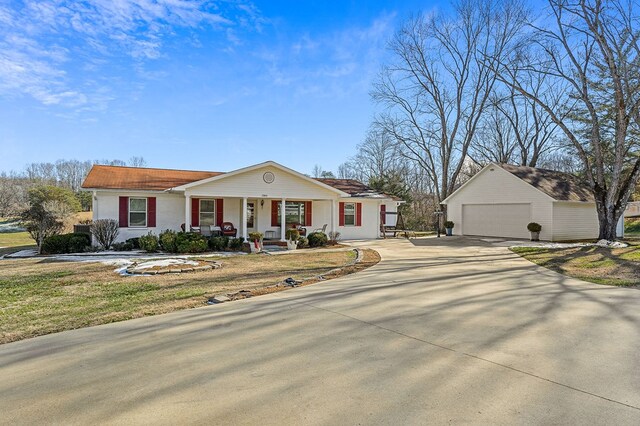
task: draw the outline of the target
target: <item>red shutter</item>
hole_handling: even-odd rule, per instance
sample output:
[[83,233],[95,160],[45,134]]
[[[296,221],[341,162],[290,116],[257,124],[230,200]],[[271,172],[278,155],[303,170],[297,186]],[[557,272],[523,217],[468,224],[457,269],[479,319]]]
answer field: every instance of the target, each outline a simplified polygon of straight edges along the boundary
[[[200,205],[199,203],[200,199],[198,198],[192,198],[191,211],[191,226],[199,227],[199,209]],[[186,230],[187,232],[190,230]]]
[[305,226],[312,226],[312,201],[306,201],[305,204]]
[[221,226],[223,222],[224,206],[224,200],[222,199],[216,199],[216,226]]
[[345,203],[343,202],[339,202],[339,226],[344,226],[345,224]]
[[362,203],[356,203],[356,226],[361,226],[362,222]]
[[381,203],[380,208],[381,224],[384,225],[386,224],[386,205]]
[[129,197],[125,197],[121,196],[119,199],[119,227],[128,227],[129,205]]
[[148,209],[148,213],[147,226],[150,227],[156,227],[156,197],[148,197],[147,199]]
[[277,200],[272,200],[271,205],[271,226],[278,226],[280,225],[278,221],[278,207],[279,201]]

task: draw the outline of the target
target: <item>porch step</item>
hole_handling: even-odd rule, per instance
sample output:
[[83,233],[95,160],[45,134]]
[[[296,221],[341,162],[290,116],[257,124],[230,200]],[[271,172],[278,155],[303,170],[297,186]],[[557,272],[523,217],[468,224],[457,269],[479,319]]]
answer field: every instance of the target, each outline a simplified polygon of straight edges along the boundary
[[278,240],[263,240],[263,245],[268,246],[277,246],[286,247],[287,245],[286,240],[285,242]]

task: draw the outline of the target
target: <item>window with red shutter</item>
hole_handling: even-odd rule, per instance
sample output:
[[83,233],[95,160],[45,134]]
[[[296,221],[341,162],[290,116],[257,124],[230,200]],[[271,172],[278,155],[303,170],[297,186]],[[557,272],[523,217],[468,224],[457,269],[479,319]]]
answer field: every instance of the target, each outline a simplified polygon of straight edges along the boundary
[[148,209],[148,213],[147,226],[150,227],[156,227],[156,197],[148,197],[147,202]]
[[197,227],[200,226],[199,211],[200,203],[200,199],[198,198],[192,198],[191,207],[191,226]]
[[121,196],[119,199],[119,227],[128,227],[129,205],[129,201],[128,197]]

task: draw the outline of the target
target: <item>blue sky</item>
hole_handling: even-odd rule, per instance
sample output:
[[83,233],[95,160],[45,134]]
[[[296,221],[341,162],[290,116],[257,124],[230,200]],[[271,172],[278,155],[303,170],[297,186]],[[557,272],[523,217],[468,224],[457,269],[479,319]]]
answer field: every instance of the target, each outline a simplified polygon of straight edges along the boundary
[[225,171],[271,159],[308,174],[316,163],[332,171],[352,154],[364,135],[376,109],[368,95],[372,81],[386,55],[386,43],[404,19],[420,10],[428,11],[448,6],[448,2],[400,1],[196,1],[168,0],[0,1],[0,170],[20,170],[28,162],[53,161],[60,158],[90,159],[144,157],[148,166]]

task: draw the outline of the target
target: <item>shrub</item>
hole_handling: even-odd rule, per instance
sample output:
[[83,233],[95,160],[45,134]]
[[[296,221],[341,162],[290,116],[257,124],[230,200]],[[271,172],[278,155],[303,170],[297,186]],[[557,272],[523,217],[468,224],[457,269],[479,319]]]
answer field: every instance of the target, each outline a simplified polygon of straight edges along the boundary
[[446,227],[444,228],[450,229],[454,228],[454,222],[452,221],[446,221],[444,225]]
[[287,229],[285,233],[285,236],[286,240],[291,241],[296,241],[299,239],[300,235],[300,233],[298,229],[293,228],[291,229]]
[[326,234],[322,232],[314,232],[310,234],[309,234],[307,238],[308,238],[308,243],[310,247],[319,247],[326,246],[328,242],[328,238]]
[[85,251],[91,245],[91,239],[89,235],[85,234],[76,234],[71,233],[67,234],[63,234],[50,236],[44,239],[42,246],[42,253],[49,254],[80,253]]
[[159,241],[157,236],[149,232],[148,234],[143,236],[139,237],[139,245],[141,249],[147,252],[154,252],[158,251],[159,245]]
[[69,253],[80,253],[85,252],[87,248],[91,246],[91,236],[87,234],[76,233],[78,234],[66,234],[70,235],[69,240],[68,247]]
[[91,225],[91,232],[94,236],[100,245],[104,250],[108,250],[117,237],[119,232],[119,225],[118,221],[111,219],[101,219],[94,221]]
[[127,241],[128,242],[114,243],[112,245],[112,249],[116,251],[130,251],[134,249],[133,244]]
[[307,238],[303,236],[298,237],[297,246],[299,248],[303,248],[308,246],[309,243]]
[[159,244],[162,250],[166,252],[173,253],[178,253],[177,240],[177,232],[170,230],[165,230],[160,233],[159,238]]
[[133,246],[133,249],[140,249],[140,244],[139,237],[133,237],[135,238],[130,238],[125,241]]
[[176,234],[175,242],[177,249],[177,253],[198,253],[206,251],[208,248],[208,239],[204,236],[198,233],[191,233],[181,232]]
[[540,232],[542,228],[543,227],[539,224],[535,222],[532,222],[527,225],[527,229],[531,232]]
[[244,238],[233,238],[229,240],[229,248],[234,251],[237,251],[242,250],[244,242]]
[[251,241],[255,241],[256,240],[260,241],[263,239],[264,235],[260,232],[250,232],[249,234],[249,238]]
[[330,244],[333,245],[337,244],[341,236],[341,233],[337,231],[330,231],[328,235]]
[[214,251],[223,251],[227,249],[229,244],[229,238],[225,236],[214,236],[209,239],[209,248]]

